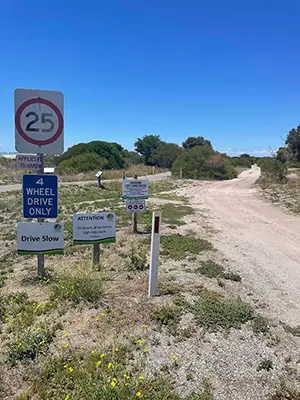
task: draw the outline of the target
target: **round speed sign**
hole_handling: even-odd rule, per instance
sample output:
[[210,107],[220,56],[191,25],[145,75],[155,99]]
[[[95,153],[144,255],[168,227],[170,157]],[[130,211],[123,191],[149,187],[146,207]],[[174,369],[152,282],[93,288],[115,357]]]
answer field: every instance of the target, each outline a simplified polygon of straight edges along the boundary
[[[50,101],[42,98],[33,98],[23,103],[18,109],[15,116],[15,120],[16,128],[23,139],[30,143],[40,146],[50,144],[56,141],[62,133],[63,129],[63,117],[57,106]],[[49,111],[47,112],[39,112],[41,109],[40,104],[44,104],[43,111]],[[40,131],[43,133],[43,138],[41,139]],[[39,110],[36,109],[38,105]]]
[[59,154],[63,152],[63,132],[64,128],[63,107],[63,95],[59,92],[37,91],[22,89],[15,90],[15,121],[16,143],[16,149],[20,152],[42,153],[51,154]]

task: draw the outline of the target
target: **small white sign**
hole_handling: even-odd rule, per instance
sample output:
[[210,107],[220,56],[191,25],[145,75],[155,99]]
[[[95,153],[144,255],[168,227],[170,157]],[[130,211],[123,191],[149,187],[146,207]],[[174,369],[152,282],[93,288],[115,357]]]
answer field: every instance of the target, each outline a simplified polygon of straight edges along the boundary
[[41,171],[42,165],[42,161],[41,156],[35,155],[16,154],[16,166],[18,170],[24,170],[37,172]]
[[124,179],[122,182],[123,198],[124,200],[137,199],[148,199],[148,180],[141,180],[133,179],[135,180]]
[[73,214],[73,244],[85,244],[114,243],[116,240],[116,218],[115,213],[111,212],[105,212],[101,213],[79,214]]
[[126,203],[126,212],[129,213],[142,213],[146,212],[146,201],[144,200],[127,200]]
[[17,253],[21,255],[46,254],[64,254],[64,230],[63,223],[59,222],[52,223],[48,222],[37,223],[33,222],[19,222],[17,225]]
[[102,175],[103,173],[103,171],[98,171],[100,172],[97,172],[95,176],[98,177]]
[[61,154],[64,150],[64,97],[61,92],[24,89],[16,89],[14,93],[15,111],[15,147],[18,152],[25,153]]

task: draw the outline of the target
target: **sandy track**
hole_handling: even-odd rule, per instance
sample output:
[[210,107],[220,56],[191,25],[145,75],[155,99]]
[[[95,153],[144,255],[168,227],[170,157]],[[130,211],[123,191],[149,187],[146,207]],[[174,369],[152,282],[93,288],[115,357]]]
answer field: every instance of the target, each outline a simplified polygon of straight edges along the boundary
[[[172,176],[170,172],[163,172],[165,173],[160,173],[155,175],[151,175],[141,176],[138,178],[143,179],[147,179],[151,181],[163,180],[167,179]],[[22,184],[14,184],[12,185],[6,185],[0,186],[0,192],[4,192],[17,190],[21,190],[22,188]],[[94,181],[84,181],[64,182],[60,182],[60,185],[81,185],[90,184],[92,183],[97,184],[96,177]],[[105,183],[115,181],[121,181],[121,179],[111,179],[107,180],[103,180],[102,182],[105,186]]]
[[245,171],[236,179],[230,181],[209,183],[200,183],[192,188],[185,189],[186,194],[197,209],[207,209],[213,226],[218,232],[213,239],[215,247],[222,251],[229,260],[236,262],[236,266],[242,276],[244,284],[262,302],[266,303],[269,313],[276,319],[292,325],[300,324],[300,218],[286,213],[279,208],[265,202],[258,197],[254,184],[260,173],[260,169],[255,166],[251,170]]

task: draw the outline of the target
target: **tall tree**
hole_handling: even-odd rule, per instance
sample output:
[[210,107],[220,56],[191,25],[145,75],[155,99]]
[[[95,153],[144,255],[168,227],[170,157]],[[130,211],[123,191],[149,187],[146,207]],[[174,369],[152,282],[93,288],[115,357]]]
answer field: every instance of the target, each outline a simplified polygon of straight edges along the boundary
[[291,130],[288,135],[286,141],[287,147],[288,145],[288,150],[289,150],[293,157],[296,161],[300,161],[300,125],[298,125],[298,127]]
[[171,168],[173,163],[179,154],[180,153],[180,149],[178,145],[173,143],[171,143],[161,142],[153,153],[151,157],[151,162],[159,167],[166,168]]
[[152,165],[151,158],[154,152],[158,147],[161,142],[160,136],[156,135],[145,135],[142,139],[138,138],[134,145],[135,145],[135,150],[145,158],[145,163],[149,165],[149,164]]
[[208,140],[204,139],[204,137],[200,136],[196,137],[188,137],[182,144],[182,146],[186,149],[190,149],[197,146],[206,146],[212,148],[211,142]]

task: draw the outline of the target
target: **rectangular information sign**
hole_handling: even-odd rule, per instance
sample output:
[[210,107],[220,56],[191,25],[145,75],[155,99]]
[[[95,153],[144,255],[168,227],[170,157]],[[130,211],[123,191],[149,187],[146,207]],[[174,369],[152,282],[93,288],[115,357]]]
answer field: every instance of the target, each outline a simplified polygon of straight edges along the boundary
[[114,243],[116,240],[116,218],[115,213],[111,212],[105,212],[101,213],[79,214],[73,214],[73,244],[85,244]]
[[17,253],[21,255],[48,254],[64,254],[64,230],[63,223],[59,222],[52,223],[50,222],[19,222],[17,225]]
[[125,200],[136,199],[148,199],[148,180],[141,180],[133,179],[135,180],[124,179],[122,182],[123,195],[123,199]]
[[54,175],[37,175],[29,174],[23,176],[23,214],[24,218],[56,218],[58,214],[58,178]]
[[38,172],[41,170],[42,166],[42,161],[41,156],[37,155],[33,155],[17,154],[16,157],[16,166],[18,170],[24,170]]

